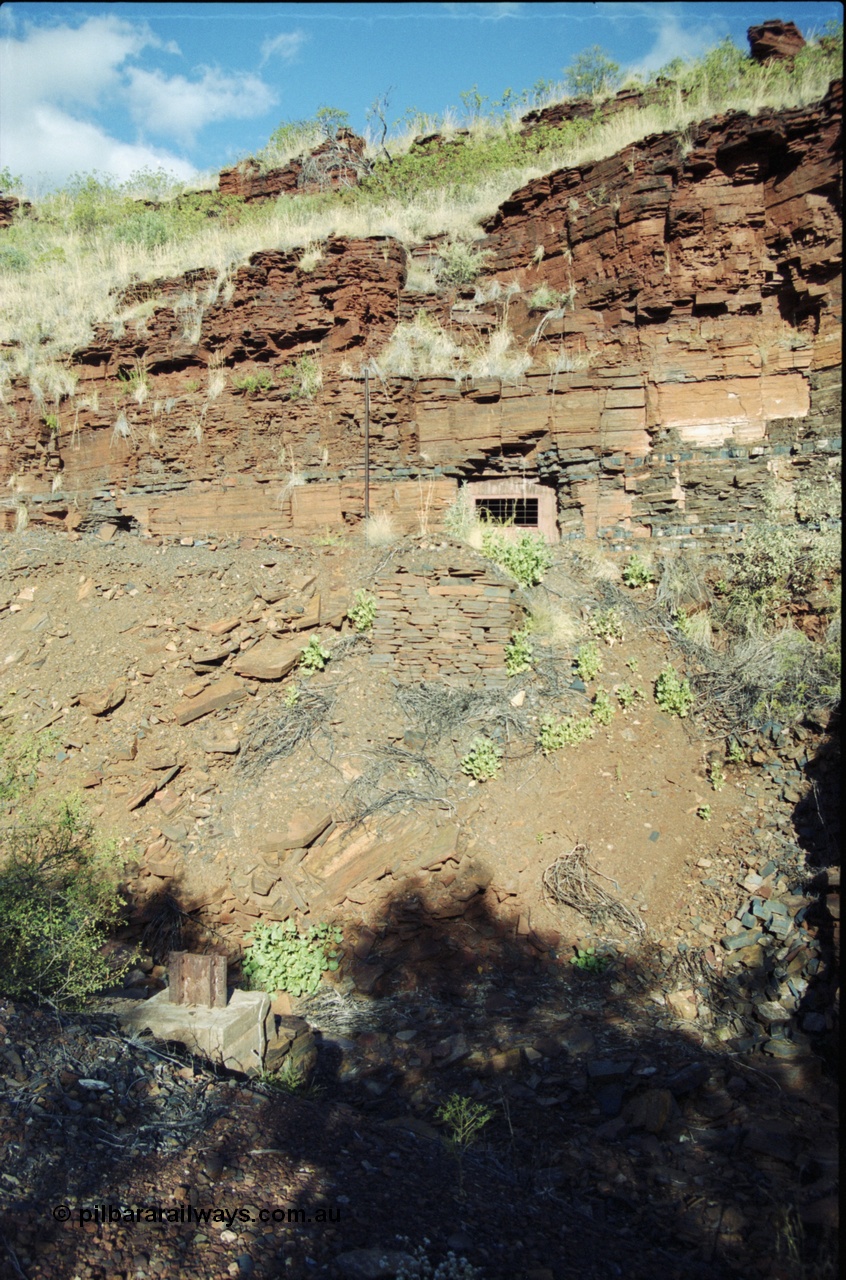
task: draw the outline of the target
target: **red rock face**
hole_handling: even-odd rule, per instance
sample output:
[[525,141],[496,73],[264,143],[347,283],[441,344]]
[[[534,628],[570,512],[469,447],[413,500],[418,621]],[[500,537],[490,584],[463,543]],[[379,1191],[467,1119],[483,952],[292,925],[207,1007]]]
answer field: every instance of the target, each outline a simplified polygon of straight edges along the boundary
[[[515,192],[486,224],[487,284],[517,282],[521,291],[508,302],[507,322],[534,362],[515,386],[494,377],[460,383],[451,378],[371,377],[370,434],[374,509],[388,509],[399,528],[416,528],[423,514],[434,526],[461,478],[527,477],[554,491],[562,536],[713,538],[754,517],[770,479],[827,467],[838,441],[841,289],[840,144],[842,85],[836,82],[823,102],[794,111],[726,114],[699,125],[681,142],[675,134],[649,137],[607,159],[548,175]],[[117,337],[106,327],[72,359],[79,376],[75,397],[59,407],[57,435],[23,381],[14,387],[9,409],[16,424],[0,442],[0,485],[11,476],[33,519],[76,525],[122,517],[160,534],[318,532],[360,520],[363,508],[363,361],[378,358],[399,320],[410,316],[425,300],[405,290],[406,251],[389,237],[357,241],[330,239],[313,271],[302,271],[296,255],[264,250],[228,277],[206,270],[132,287],[122,301],[155,303],[155,312]],[[425,299],[426,309],[467,341],[479,342],[504,316],[504,305],[442,295]],[[304,354],[318,363],[323,384],[309,397],[294,394],[293,367]],[[531,302],[540,285],[557,293],[561,305]],[[132,377],[143,369],[147,394],[138,395]],[[13,495],[4,501],[6,525],[15,519]]]
[[[542,127],[557,128],[574,121],[590,119],[598,113],[603,119],[612,117],[626,110],[638,110],[660,101],[673,82],[659,78],[655,84],[642,89],[626,88],[598,104],[589,98],[570,100],[529,112],[521,120],[521,134],[528,135]],[[688,96],[686,91],[681,91],[681,97]]]
[[336,140],[328,140],[307,156],[292,160],[288,165],[262,174],[257,163],[251,160],[233,168],[222,170],[219,176],[219,191],[221,195],[235,195],[247,201],[274,199],[283,194],[310,193],[327,190],[337,190],[357,185],[366,170],[364,159],[365,141],[348,130],[340,130]]
[[0,194],[0,227],[10,226],[14,220],[15,213],[22,207],[25,210],[29,210],[31,206],[29,202],[24,202],[22,206],[20,200],[16,197],[12,195],[6,195]]
[[747,32],[751,57],[757,62],[780,61],[792,59],[806,43],[801,33],[793,22],[784,22],[778,19],[765,21],[762,25],[750,27]]

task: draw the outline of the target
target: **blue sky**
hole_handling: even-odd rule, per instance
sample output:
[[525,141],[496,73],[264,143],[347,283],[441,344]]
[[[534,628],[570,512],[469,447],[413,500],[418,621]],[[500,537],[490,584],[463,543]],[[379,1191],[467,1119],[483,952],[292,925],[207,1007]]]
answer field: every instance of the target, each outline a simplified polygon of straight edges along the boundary
[[97,171],[123,178],[142,167],[161,167],[185,178],[226,165],[261,147],[280,120],[311,117],[324,104],[347,110],[354,129],[364,130],[368,105],[391,88],[389,120],[397,120],[413,107],[432,114],[461,105],[461,93],[477,85],[481,94],[497,99],[507,86],[519,92],[541,79],[558,80],[573,56],[596,43],[627,70],[651,71],[677,56],[694,56],[727,35],[746,49],[746,27],[775,16],[794,21],[805,34],[843,16],[840,3],[823,1],[774,4],[602,0],[598,3],[216,3],[39,3],[5,3],[0,10],[0,164],[38,190],[63,182],[71,173]]

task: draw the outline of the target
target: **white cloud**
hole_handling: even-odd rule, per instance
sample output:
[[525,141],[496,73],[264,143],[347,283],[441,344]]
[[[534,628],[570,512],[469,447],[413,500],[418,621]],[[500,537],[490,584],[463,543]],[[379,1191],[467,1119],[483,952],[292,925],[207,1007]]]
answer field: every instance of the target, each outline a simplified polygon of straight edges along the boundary
[[683,27],[674,15],[668,15],[658,30],[652,47],[638,65],[637,70],[644,72],[650,72],[656,70],[677,58],[686,60],[698,57],[719,40],[722,34],[712,25],[699,23],[692,29]]
[[229,75],[215,69],[205,68],[199,80],[191,81],[180,75],[169,77],[160,72],[130,68],[126,95],[133,117],[140,126],[156,134],[191,142],[198,130],[211,122],[234,118],[246,118],[261,114],[276,103],[276,95],[259,77],[248,73]]
[[[23,24],[14,12],[0,21],[0,149],[3,164],[29,182],[61,184],[69,174],[95,169],[123,178],[142,167],[163,167],[183,178],[192,176],[196,168],[185,159],[147,141],[147,133],[185,146],[206,123],[261,114],[276,102],[274,93],[258,76],[199,68],[193,79],[140,69],[133,61],[146,51],[178,55],[179,49],[173,42],[163,43],[145,23],[132,23],[114,15],[88,18],[77,26]],[[107,113],[129,110],[139,133],[131,140],[115,137]]]
[[278,56],[282,61],[290,63],[295,60],[302,46],[310,38],[303,32],[299,30],[289,33],[281,33],[274,37],[264,40],[261,47],[262,56],[260,65],[264,66],[271,57]]
[[113,175],[122,182],[142,168],[162,169],[184,180],[194,177],[196,170],[191,163],[165,150],[141,144],[124,143],[110,136],[96,124],[76,117],[48,104],[35,107],[25,133],[13,132],[3,142],[3,162],[14,173],[24,175],[31,190],[63,183],[74,173],[96,171]]
[[727,34],[726,24],[717,14],[714,21],[703,21],[700,14],[686,14],[685,8],[661,2],[608,6],[618,11],[614,16],[628,18],[635,16],[644,27],[654,33],[653,42],[648,52],[635,63],[627,65],[626,72],[645,75],[658,69],[677,58],[686,60],[698,57]]
[[111,16],[89,19],[76,29],[65,26],[30,28],[22,38],[7,37],[0,40],[0,72],[2,76],[3,110],[17,117],[29,110],[33,103],[44,101],[91,106],[97,105],[105,92],[114,90],[120,83],[120,68],[129,57],[136,56],[145,48],[159,43],[149,30]]

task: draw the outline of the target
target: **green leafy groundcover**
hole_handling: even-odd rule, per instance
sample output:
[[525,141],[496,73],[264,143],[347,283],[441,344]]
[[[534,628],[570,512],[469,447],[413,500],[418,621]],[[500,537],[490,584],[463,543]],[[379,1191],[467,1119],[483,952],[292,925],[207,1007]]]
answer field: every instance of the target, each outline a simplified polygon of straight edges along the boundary
[[25,823],[0,832],[0,990],[13,998],[50,1002],[71,1007],[116,980],[119,972],[102,950],[109,931],[119,922],[124,904],[118,892],[114,850],[96,843],[91,826],[68,807],[57,820]]
[[282,923],[258,924],[253,931],[253,939],[243,963],[243,970],[253,988],[270,992],[281,990],[297,996],[316,991],[323,972],[337,970],[339,966],[339,952],[333,948],[342,941],[342,931],[325,923],[310,926],[306,933],[300,934],[294,921],[288,920]]

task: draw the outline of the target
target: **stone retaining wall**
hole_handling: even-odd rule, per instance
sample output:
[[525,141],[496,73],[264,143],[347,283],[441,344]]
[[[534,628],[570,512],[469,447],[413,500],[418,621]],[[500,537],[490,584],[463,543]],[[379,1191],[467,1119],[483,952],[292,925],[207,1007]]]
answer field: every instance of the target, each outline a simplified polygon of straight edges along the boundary
[[463,685],[479,683],[494,685],[505,681],[505,646],[522,618],[515,596],[516,585],[504,575],[464,549],[452,547],[447,551],[412,553],[399,564],[395,562],[376,581],[378,611],[373,630],[373,663],[392,666],[402,680],[428,680],[440,677],[457,677]]

